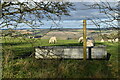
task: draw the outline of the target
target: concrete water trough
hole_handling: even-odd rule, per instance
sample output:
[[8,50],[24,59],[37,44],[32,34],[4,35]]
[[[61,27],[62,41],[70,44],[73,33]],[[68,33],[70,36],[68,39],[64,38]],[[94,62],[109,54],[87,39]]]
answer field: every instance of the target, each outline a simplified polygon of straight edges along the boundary
[[[81,46],[37,46],[39,47],[35,47],[35,58],[38,59],[83,59],[83,47]],[[107,52],[106,47],[107,46],[96,46],[92,47],[87,47],[87,59],[100,59],[104,60],[102,59],[106,59],[108,60],[110,56]]]

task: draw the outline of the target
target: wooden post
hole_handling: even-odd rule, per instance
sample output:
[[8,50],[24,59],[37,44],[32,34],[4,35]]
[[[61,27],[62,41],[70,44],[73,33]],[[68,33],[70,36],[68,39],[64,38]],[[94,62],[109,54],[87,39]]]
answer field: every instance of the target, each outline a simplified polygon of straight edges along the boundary
[[86,40],[86,20],[83,20],[83,60],[86,60],[87,58],[87,54],[86,49],[87,45]]

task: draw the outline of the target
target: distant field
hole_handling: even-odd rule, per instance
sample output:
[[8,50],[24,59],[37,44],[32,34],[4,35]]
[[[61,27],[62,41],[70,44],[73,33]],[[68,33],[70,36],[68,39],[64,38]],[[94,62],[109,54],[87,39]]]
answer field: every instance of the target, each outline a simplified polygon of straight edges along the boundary
[[[55,36],[58,38],[56,39],[65,40],[72,40],[70,39],[74,40],[78,40],[82,35],[83,37],[83,29],[54,29],[56,30],[52,29],[51,30],[49,29],[27,29],[29,30],[25,29],[27,30],[10,30],[12,31],[8,30],[2,30],[0,33],[4,36],[16,36],[14,37],[19,36],[25,36],[26,38],[29,37],[35,37],[40,36],[38,37],[42,36],[42,39],[48,39],[53,36]],[[100,30],[96,29],[98,30],[92,29],[87,29],[87,36],[89,37],[93,37],[96,41],[100,41],[102,39],[101,34],[105,35],[104,34],[110,35],[108,34],[117,34],[117,31],[116,30],[112,31],[114,30],[101,30],[101,33]]]
[[85,61],[81,60],[36,60],[33,55],[30,58],[30,55],[34,53],[34,47],[37,46],[82,46],[82,44],[78,43],[77,40],[58,40],[58,43],[54,44],[48,44],[48,40],[42,39],[30,39],[26,38],[22,39],[14,38],[5,38],[2,40],[3,48],[3,77],[6,78],[114,78],[119,77],[118,74],[118,47],[120,47],[120,45],[118,45],[118,43],[107,43],[96,42],[96,45],[105,45],[107,46],[107,50],[111,55],[111,57],[109,61],[101,60],[102,61],[94,60],[90,61],[90,60]]

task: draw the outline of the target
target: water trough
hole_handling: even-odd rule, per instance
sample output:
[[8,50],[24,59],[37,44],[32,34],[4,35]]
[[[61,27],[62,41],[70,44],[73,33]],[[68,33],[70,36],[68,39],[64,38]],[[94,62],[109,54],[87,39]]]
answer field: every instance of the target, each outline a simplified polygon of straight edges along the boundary
[[[83,59],[83,47],[81,46],[37,46],[39,47],[35,47],[35,58],[38,59]],[[107,52],[106,47],[107,46],[103,46],[103,45],[101,46],[87,47],[87,59],[108,59],[109,55]]]

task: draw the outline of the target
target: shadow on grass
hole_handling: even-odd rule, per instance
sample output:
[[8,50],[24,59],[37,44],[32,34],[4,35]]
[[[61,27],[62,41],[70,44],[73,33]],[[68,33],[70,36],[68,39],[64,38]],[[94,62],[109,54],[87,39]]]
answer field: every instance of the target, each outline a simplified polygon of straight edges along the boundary
[[28,57],[34,52],[34,48],[30,47],[26,47],[28,48],[18,48],[14,50],[14,57],[15,55],[14,59],[16,59],[23,58],[21,59]]
[[3,57],[5,55],[9,55],[9,51],[13,52],[12,53],[11,57],[12,55],[14,58],[12,59],[23,59],[28,57],[34,52],[34,48],[30,47],[21,47],[15,48],[17,47],[14,48],[4,49],[3,53]]
[[[62,44],[52,45],[55,46],[83,46],[83,43],[70,43],[66,44]],[[94,46],[102,45],[106,45],[103,43],[98,42],[94,44],[96,45]]]
[[94,44],[97,46],[98,45],[106,45],[104,43],[98,42]]
[[[7,69],[4,69],[3,74],[4,78],[9,75],[4,72],[6,72],[12,75],[13,73],[13,77],[16,78],[20,76],[22,76],[22,78],[108,78],[112,77],[111,71],[109,67],[108,69],[108,61],[96,61],[92,60],[94,61],[82,60],[37,60],[33,58],[27,58],[29,59],[25,58],[27,59],[18,59],[16,63],[16,60],[14,64],[15,65],[11,64],[11,69],[9,69],[13,71],[9,72],[5,70]],[[38,75],[39,74],[41,75]]]
[[68,43],[70,44],[66,44],[54,45],[55,46],[83,46],[83,44],[81,43]]
[[[108,67],[107,64],[109,63],[106,61],[93,61],[95,60],[91,61],[77,60],[32,60],[34,61],[34,65],[38,65],[36,66],[37,70],[42,70],[40,71],[44,73],[40,73],[42,74],[46,73],[45,75],[48,73],[46,72],[50,72],[50,74],[48,74],[52,76],[44,76],[44,77],[48,78],[46,77],[62,78],[101,78],[106,77],[106,78],[111,76],[111,72]],[[37,67],[39,64],[39,68]],[[56,74],[54,75],[51,74]],[[51,70],[52,68],[52,72]]]
[[28,42],[8,42],[6,43],[2,43],[3,46],[8,46],[9,45],[13,46],[18,45],[28,44]]

